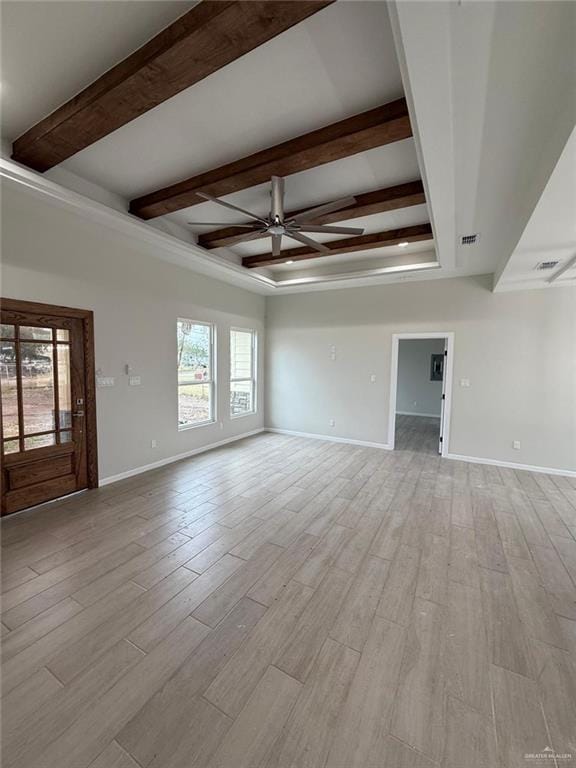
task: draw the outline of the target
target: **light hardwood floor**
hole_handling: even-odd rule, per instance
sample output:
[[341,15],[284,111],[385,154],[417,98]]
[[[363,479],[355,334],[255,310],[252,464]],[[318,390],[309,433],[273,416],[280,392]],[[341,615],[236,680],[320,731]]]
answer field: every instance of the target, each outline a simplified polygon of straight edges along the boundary
[[439,446],[440,424],[440,418],[396,414],[395,437],[395,446],[397,450],[415,451],[420,453],[437,454]]
[[[3,521],[3,767],[10,768],[463,768],[576,767],[576,480],[456,462],[412,450],[391,452],[271,434],[263,435]],[[547,747],[574,759],[533,759]]]

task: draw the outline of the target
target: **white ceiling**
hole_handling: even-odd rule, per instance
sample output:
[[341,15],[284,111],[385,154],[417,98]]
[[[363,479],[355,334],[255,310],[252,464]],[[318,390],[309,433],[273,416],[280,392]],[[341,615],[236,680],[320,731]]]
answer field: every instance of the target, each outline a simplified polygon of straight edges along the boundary
[[[137,196],[401,96],[406,92],[416,137],[288,177],[286,181],[286,208],[298,208],[423,177],[429,205],[348,222],[371,231],[432,221],[440,249],[435,277],[503,271],[504,280],[524,269],[518,258],[522,249],[555,250],[567,220],[574,221],[571,193],[543,192],[574,125],[576,81],[576,2],[390,2],[390,19],[386,2],[339,1],[81,152],[46,176],[118,208]],[[14,138],[191,7],[193,2],[148,1],[10,2],[2,4],[2,124],[7,138]],[[377,265],[397,251],[389,248],[274,269],[280,275],[355,270],[360,264]],[[207,231],[186,225],[189,220],[239,221],[234,214],[209,202],[159,219],[150,224],[189,240],[190,232]],[[268,209],[268,185],[261,185],[226,198],[239,206],[262,213]],[[269,250],[263,242],[210,252],[237,271],[241,255]],[[478,247],[464,248],[456,245],[462,233],[481,232]],[[428,241],[406,249],[421,258],[432,246]]]
[[[576,128],[572,134],[519,241],[500,278],[499,287],[506,288],[522,282],[523,288],[528,286],[541,287],[547,285],[548,279],[561,269],[572,259],[576,258]],[[559,261],[558,267],[549,272],[536,270],[537,265],[544,261]],[[576,263],[574,268],[563,273],[557,284],[566,284],[567,280],[576,280]]]
[[0,124],[3,137],[11,142],[42,118],[46,116],[193,6],[195,2],[167,0],[152,2],[136,0],[105,0],[101,2],[13,1],[1,2],[0,13],[2,31],[1,60],[2,106]]
[[[576,122],[576,2],[467,2],[450,4],[454,116],[456,200],[456,238],[468,233],[480,233],[479,244],[473,249],[483,258],[493,260],[496,273],[503,268],[517,245]],[[565,218],[565,227],[573,220],[576,202],[572,196],[572,208],[560,207],[555,214],[556,219]],[[470,254],[472,248],[458,246],[457,265]],[[549,227],[548,236],[553,242],[555,235]]]
[[340,2],[326,8],[160,105],[64,162],[63,166],[88,179],[129,198],[138,196],[363,111],[402,96],[403,89],[392,40],[386,5],[379,2]]
[[[76,177],[127,200],[395,99],[404,94],[386,3],[360,1],[335,3],[70,158],[47,175],[62,184]],[[10,32],[5,53],[6,96],[3,100],[5,132],[13,138],[193,5],[161,2],[99,2],[65,3],[57,1],[48,3],[5,2],[4,28]],[[421,178],[412,138],[288,177],[286,184],[286,209],[300,208]],[[208,202],[154,221],[156,227],[179,225],[196,234],[209,229],[188,226],[188,220],[237,222],[234,213]],[[369,232],[430,221],[426,205],[352,222]],[[263,213],[269,212],[269,185],[261,185],[226,198],[237,205]],[[243,255],[268,251],[269,241],[216,251],[237,264]],[[390,255],[390,248],[336,257],[333,263],[354,265],[364,254],[369,260]],[[34,50],[31,62],[26,55]]]

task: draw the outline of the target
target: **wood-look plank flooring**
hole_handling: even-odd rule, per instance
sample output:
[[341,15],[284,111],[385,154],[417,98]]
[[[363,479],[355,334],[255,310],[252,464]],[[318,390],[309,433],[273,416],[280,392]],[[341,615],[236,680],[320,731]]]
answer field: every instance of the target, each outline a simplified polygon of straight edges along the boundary
[[434,454],[438,453],[440,429],[440,418],[397,414],[395,426],[395,445],[396,449],[406,451],[413,451],[421,453]]
[[406,450],[387,451],[272,434],[263,434],[169,466],[3,520],[2,712],[3,716],[3,768],[503,768],[576,765],[576,479],[443,460],[432,451]]

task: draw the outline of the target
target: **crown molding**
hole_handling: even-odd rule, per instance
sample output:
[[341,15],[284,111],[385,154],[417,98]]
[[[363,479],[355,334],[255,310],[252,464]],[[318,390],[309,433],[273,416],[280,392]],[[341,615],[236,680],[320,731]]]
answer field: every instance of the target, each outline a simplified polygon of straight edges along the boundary
[[179,265],[257,293],[264,294],[273,292],[274,281],[262,275],[251,274],[240,266],[224,262],[196,244],[187,243],[171,235],[164,233],[130,214],[111,208],[52,181],[41,175],[5,158],[0,158],[0,176],[7,182],[24,188],[32,194],[43,197],[55,204],[74,211],[83,217],[128,235],[148,246],[152,246],[158,258]]

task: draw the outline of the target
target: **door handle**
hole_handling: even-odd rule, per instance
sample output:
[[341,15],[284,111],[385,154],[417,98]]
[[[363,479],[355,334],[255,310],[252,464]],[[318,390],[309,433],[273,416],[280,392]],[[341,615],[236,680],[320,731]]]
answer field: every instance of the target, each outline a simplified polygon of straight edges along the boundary
[[84,416],[84,411],[77,411],[72,414],[75,417],[80,417]]

